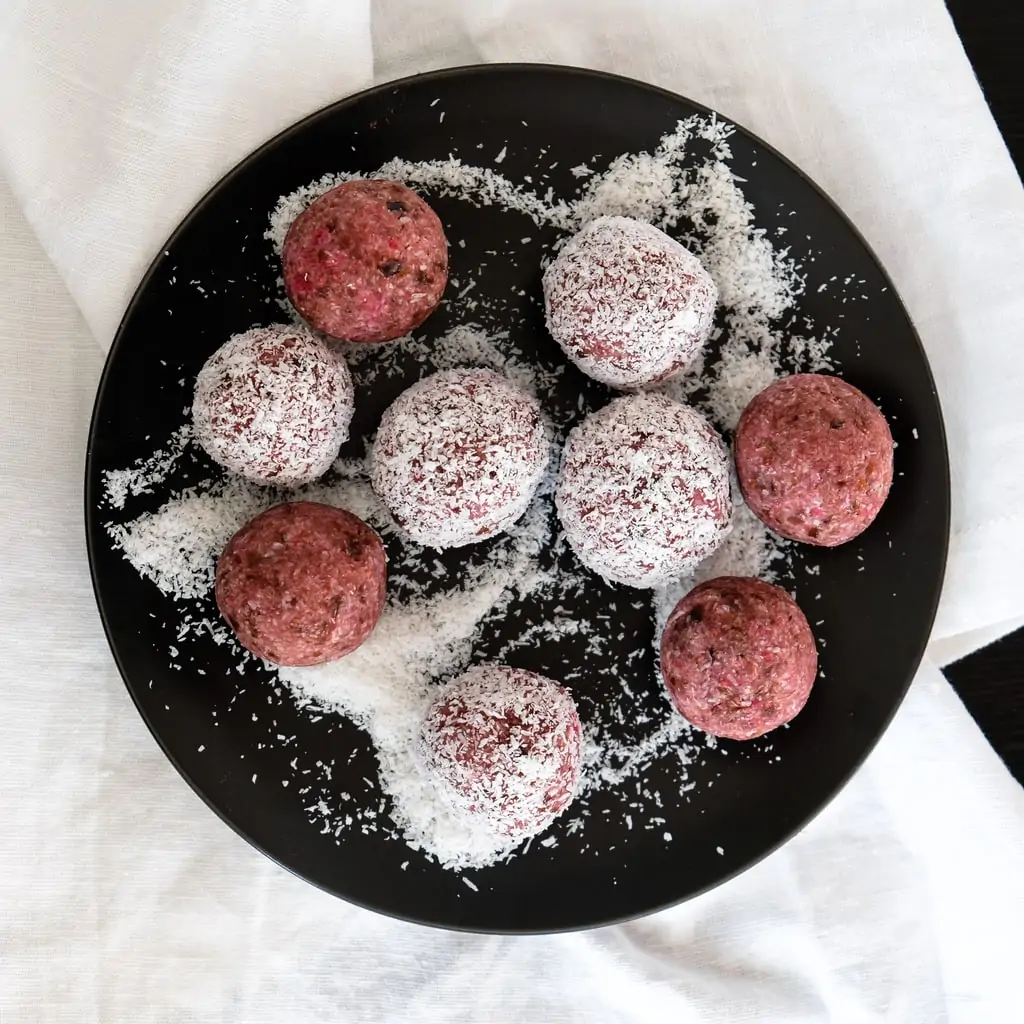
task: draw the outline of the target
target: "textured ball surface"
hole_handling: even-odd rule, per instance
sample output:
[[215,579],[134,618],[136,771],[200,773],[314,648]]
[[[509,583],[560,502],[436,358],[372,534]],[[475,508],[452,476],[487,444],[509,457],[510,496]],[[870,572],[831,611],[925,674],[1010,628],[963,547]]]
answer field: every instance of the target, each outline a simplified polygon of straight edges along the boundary
[[860,390],[836,377],[802,373],[781,379],[760,393],[746,408],[737,427],[734,446],[738,479],[745,499],[752,511],[773,531],[792,540],[820,546],[836,546],[855,538],[873,522],[886,500],[893,480],[893,438],[882,413]]
[[192,409],[195,440],[217,463],[259,484],[294,487],[316,480],[330,467],[347,437],[354,408],[353,385],[346,363],[306,329],[279,325],[251,329],[230,339],[209,358],[197,376]]
[[791,720],[805,705],[817,674],[817,655],[814,639],[805,616],[792,598],[782,589],[753,578],[720,577],[698,585],[677,604],[666,625],[661,642],[661,665],[663,677],[676,707],[691,723],[716,736],[740,740],[755,738]]
[[622,396],[586,418],[568,434],[555,503],[569,543],[584,564],[607,579],[637,587],[655,587],[669,582],[691,570],[718,547],[730,529],[732,512],[727,451],[719,436],[698,412],[659,393]]
[[712,330],[718,288],[697,257],[679,243],[650,224],[619,216],[597,218],[567,242],[543,275],[548,330],[570,358],[585,374],[614,387],[630,391],[669,378],[698,356]]
[[386,559],[382,543],[375,531],[355,515],[339,508],[311,502],[295,502],[277,505],[250,521],[231,538],[217,564],[215,591],[218,608],[242,644],[253,653],[274,663],[291,666],[312,665],[338,659],[356,649],[371,633],[383,611],[386,585]]
[[313,202],[294,222],[286,235],[282,253],[284,286],[292,303],[307,323],[333,337],[354,342],[380,342],[398,338],[421,324],[439,304],[447,281],[448,253],[443,228],[436,214],[419,195],[397,181],[359,180],[341,184]]
[[439,549],[461,546],[494,536],[515,522],[526,510],[543,476],[550,453],[539,402],[503,376],[487,369],[458,369],[434,373],[402,393],[384,414],[372,449],[371,476],[373,488],[395,519],[417,543]]
[[503,836],[524,839],[545,829],[570,802],[578,788],[581,766],[581,725],[573,699],[565,689],[541,675],[496,664],[475,667],[443,688],[427,712],[421,734],[421,757],[441,795],[454,807],[486,823],[491,830]]

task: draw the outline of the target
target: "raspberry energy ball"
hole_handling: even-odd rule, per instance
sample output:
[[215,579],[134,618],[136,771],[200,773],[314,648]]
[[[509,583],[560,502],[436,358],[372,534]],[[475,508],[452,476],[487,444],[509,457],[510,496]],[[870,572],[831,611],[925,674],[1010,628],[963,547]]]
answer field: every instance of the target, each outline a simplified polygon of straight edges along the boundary
[[752,511],[773,531],[791,540],[822,546],[835,546],[853,539],[869,526],[884,504],[893,480],[893,439],[882,413],[860,390],[836,377],[801,373],[777,381],[754,398],[741,416],[734,443],[738,479],[745,499]]
[[353,385],[346,363],[306,329],[276,325],[256,328],[232,337],[207,360],[197,377],[192,410],[195,439],[216,462],[256,483],[286,487],[300,486],[318,478],[330,468],[348,434],[353,411]]
[[789,721],[804,707],[817,674],[817,656],[814,639],[805,617],[793,599],[782,589],[753,578],[720,577],[698,585],[677,604],[666,625],[661,642],[661,665],[663,677],[676,707],[691,723],[716,736],[740,740],[755,738]]
[[374,489],[396,520],[417,543],[439,549],[461,546],[488,538],[506,529],[525,512],[548,463],[549,447],[538,402],[500,374],[484,369],[458,369],[435,373],[407,389],[385,412],[372,449],[371,480]]
[[400,337],[421,324],[439,304],[447,281],[448,256],[445,235],[438,217],[420,196],[398,181],[359,180],[341,184],[313,202],[293,223],[286,236],[282,254],[284,286],[292,303],[308,324],[333,337],[354,342],[381,342]]
[[703,349],[712,328],[718,289],[696,256],[676,241],[650,224],[623,217],[600,217],[569,240],[543,275],[548,329],[578,368],[597,380],[622,390],[632,390],[666,379],[684,367]]
[[574,702],[566,690],[550,680],[528,671],[493,664],[474,668],[443,688],[428,710],[421,730],[420,755],[438,790],[452,806],[485,823],[494,833],[521,840],[544,830],[571,801],[579,784],[581,760],[581,726]]
[[215,590],[218,607],[240,642],[253,653],[274,663],[291,666],[312,665],[338,659],[356,649],[370,635],[383,610],[386,581],[386,561],[383,546],[376,532],[355,515],[339,508],[311,502],[295,502],[277,505],[250,521],[231,538],[217,564]]
[[730,529],[732,512],[727,451],[715,431],[698,412],[661,394],[641,394],[619,397],[572,429],[565,446],[561,475],[556,493],[556,507],[569,543],[582,563],[609,580],[637,587],[655,587],[671,581],[691,570],[718,547]]

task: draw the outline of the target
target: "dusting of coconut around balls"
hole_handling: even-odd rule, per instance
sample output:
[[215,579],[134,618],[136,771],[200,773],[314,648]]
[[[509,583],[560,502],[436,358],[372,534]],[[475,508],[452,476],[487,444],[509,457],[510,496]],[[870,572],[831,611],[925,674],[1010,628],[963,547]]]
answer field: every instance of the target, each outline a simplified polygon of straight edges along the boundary
[[524,515],[548,464],[549,445],[538,401],[499,373],[480,368],[447,370],[433,374],[404,391],[385,412],[372,449],[371,480],[375,492],[412,539],[425,546],[442,549],[478,542],[501,532]]
[[594,219],[563,246],[543,277],[548,330],[582,372],[617,389],[632,390],[662,381],[679,372],[701,352],[711,332],[717,298],[717,286],[695,255],[655,226],[619,215]]
[[192,411],[194,438],[215,462],[255,483],[290,488],[310,483],[324,474],[336,459],[341,445],[347,440],[354,407],[353,383],[346,363],[308,330],[294,326],[275,325],[254,328],[229,339],[207,360],[197,376]]
[[[237,693],[210,710],[214,727],[266,697],[270,710],[252,722],[258,747],[281,753],[280,776],[242,751],[233,769],[251,772],[253,799],[287,800],[329,844],[409,844],[400,872],[436,864],[454,873],[528,857],[530,865],[609,857],[608,835],[664,845],[684,801],[701,814],[713,801],[711,741],[685,725],[648,671],[649,631],[625,635],[616,617],[627,608],[584,599],[595,580],[563,553],[544,492],[502,538],[464,550],[448,570],[432,551],[393,536],[388,514],[370,488],[368,463],[357,453],[334,464],[334,473],[299,496],[349,509],[381,531],[388,545],[389,597],[379,624],[359,648],[337,661],[265,672],[210,609],[216,558],[235,531],[281,497],[232,473],[213,474],[192,456],[191,424],[184,424],[131,465],[103,468],[105,528],[113,551],[161,596],[172,671],[200,675],[211,652],[239,682]],[[697,401],[719,427],[732,431],[750,399],[784,371],[830,369],[828,354],[839,328],[797,319],[805,272],[818,285],[812,261],[801,265],[789,252],[783,208],[777,228],[759,226],[731,163],[732,126],[712,116],[694,115],[672,127],[650,150],[590,160],[571,170],[579,186],[555,193],[544,170],[521,181],[501,173],[502,153],[489,166],[475,166],[458,156],[419,161],[396,158],[355,171],[333,171],[283,194],[269,213],[264,256],[278,273],[284,240],[298,216],[327,191],[355,178],[405,182],[435,201],[510,213],[511,237],[534,235],[500,254],[517,273],[539,277],[536,228],[568,236],[599,216],[626,215],[684,235],[718,284],[723,336],[666,384],[674,398]],[[551,830],[530,844],[501,836],[441,801],[420,762],[417,739],[440,680],[452,679],[477,659],[514,661],[527,652],[575,690],[586,730],[584,772],[577,797]],[[538,361],[531,332],[536,299],[525,286],[507,293],[488,251],[479,255],[476,238],[452,237],[460,324],[445,332],[435,324],[391,344],[344,346],[357,387],[373,409],[392,400],[399,382],[458,366],[489,366],[542,397],[558,431],[590,409],[591,388],[570,413],[564,362]],[[740,504],[729,535],[695,577],[772,574],[785,560],[777,538]],[[655,635],[694,579],[686,575],[630,602],[631,610],[650,604]],[[287,725],[296,716],[337,737],[350,721],[366,734],[338,748],[296,741]],[[464,875],[457,891],[473,900],[478,888]],[[373,745],[378,770],[354,758]],[[854,277],[818,288],[861,288]],[[498,872],[478,878],[483,895]],[[367,263],[364,283],[382,270]],[[269,297],[296,313],[284,294]]]
[[543,831],[571,801],[579,784],[581,769],[581,725],[574,701],[567,690],[547,678],[527,671],[499,665],[484,665],[473,668],[443,688],[426,713],[420,736],[420,756],[441,797],[457,810],[485,824],[497,835],[520,840]]
[[567,539],[582,563],[610,581],[638,587],[658,587],[692,571],[700,561],[716,550],[730,529],[732,512],[727,451],[719,436],[699,412],[662,394],[640,394],[619,397],[572,429],[565,446],[561,474],[556,493],[556,506]]

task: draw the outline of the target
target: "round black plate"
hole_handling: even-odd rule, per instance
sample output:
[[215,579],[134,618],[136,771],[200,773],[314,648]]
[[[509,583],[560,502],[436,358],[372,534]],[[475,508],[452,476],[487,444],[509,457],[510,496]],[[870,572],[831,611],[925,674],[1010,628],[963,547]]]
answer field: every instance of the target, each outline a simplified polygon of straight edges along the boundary
[[[348,833],[339,843],[308,822],[288,764],[298,755],[304,763],[353,760],[328,783],[340,791],[376,769],[367,739],[342,718],[313,719],[272,694],[269,679],[237,675],[224,649],[197,643],[183,669],[169,664],[176,617],[171,603],[113,550],[103,527],[102,472],[147,456],[183,421],[195,374],[207,356],[232,333],[280,318],[274,268],[263,233],[278,197],[333,170],[369,171],[396,155],[413,161],[460,155],[471,164],[508,149],[501,171],[516,181],[533,172],[541,146],[560,164],[549,184],[571,196],[579,186],[568,169],[601,153],[600,167],[619,153],[651,149],[678,119],[706,110],[687,100],[636,82],[577,69],[498,65],[441,72],[379,87],[318,112],[268,143],[217,184],[177,230],[140,284],[111,350],[95,407],[87,466],[87,519],[90,557],[98,603],[117,663],[143,717],[180,773],[222,818],[264,853],[319,886],[369,908],[428,924],[488,931],[541,931],[578,928],[630,918],[693,896],[749,867],[803,826],[844,784],[885,729],[919,664],[940,591],[948,533],[948,466],[939,403],[924,352],[891,283],[855,229],[818,189],[773,149],[739,129],[732,139],[733,165],[762,226],[772,230],[782,219],[809,278],[798,310],[822,326],[842,325],[833,350],[837,371],[881,403],[897,442],[895,487],[879,519],[860,540],[834,551],[798,551],[790,585],[816,626],[825,675],[794,725],[758,743],[710,748],[689,770],[697,785],[689,800],[666,801],[664,830],[626,829],[621,814],[602,817],[602,797],[593,800],[584,842],[555,829],[559,844],[468,875],[475,887],[380,834]],[[518,215],[444,199],[437,206],[452,242],[452,274],[456,278],[501,237],[546,236]],[[541,323],[538,261],[491,262],[495,291],[525,288],[523,321],[512,326],[518,343],[543,361],[560,358]],[[381,408],[403,384],[394,381],[362,408],[357,433],[370,433]],[[425,326],[438,335],[459,321],[458,303],[450,301]],[[650,616],[642,611],[623,622],[628,634],[651,636]],[[562,387],[583,389],[600,405],[597,386],[570,370]],[[818,286],[836,276],[861,281],[854,296]],[[524,667],[546,669],[545,651],[527,650],[519,660]],[[639,669],[638,686],[653,688],[653,659]]]

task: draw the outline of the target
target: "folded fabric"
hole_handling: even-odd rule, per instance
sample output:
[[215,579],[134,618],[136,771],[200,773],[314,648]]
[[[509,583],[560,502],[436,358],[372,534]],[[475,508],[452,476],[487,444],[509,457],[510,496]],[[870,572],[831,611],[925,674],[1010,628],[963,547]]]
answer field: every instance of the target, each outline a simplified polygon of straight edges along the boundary
[[1024,617],[1022,516],[1024,364],[1010,334],[1024,311],[1024,195],[940,0],[685,0],[574,0],[402,3],[164,0],[144,4],[41,0],[0,13],[0,171],[13,190],[0,192],[0,342],[5,359],[0,449],[7,478],[0,504],[10,543],[0,575],[0,647],[7,669],[0,724],[8,768],[0,792],[0,1009],[5,1020],[152,1021],[649,1021],[668,1014],[681,1021],[1011,1021],[1019,1006],[1014,957],[1024,943],[1024,799],[936,670],[926,665],[886,737],[845,792],[791,844],[733,882],[682,907],[629,925],[577,935],[519,939],[440,934],[358,911],[288,875],[245,846],[189,792],[147,734],[116,675],[92,601],[81,535],[81,470],[89,408],[103,357],[123,307],[150,259],[200,194],[253,147],[306,112],[379,78],[474,60],[547,60],[605,68],[675,89],[750,127],[817,179],[860,227],[894,278],[928,349],[946,412],[954,474],[954,535],[947,586],[936,634],[943,657]]

